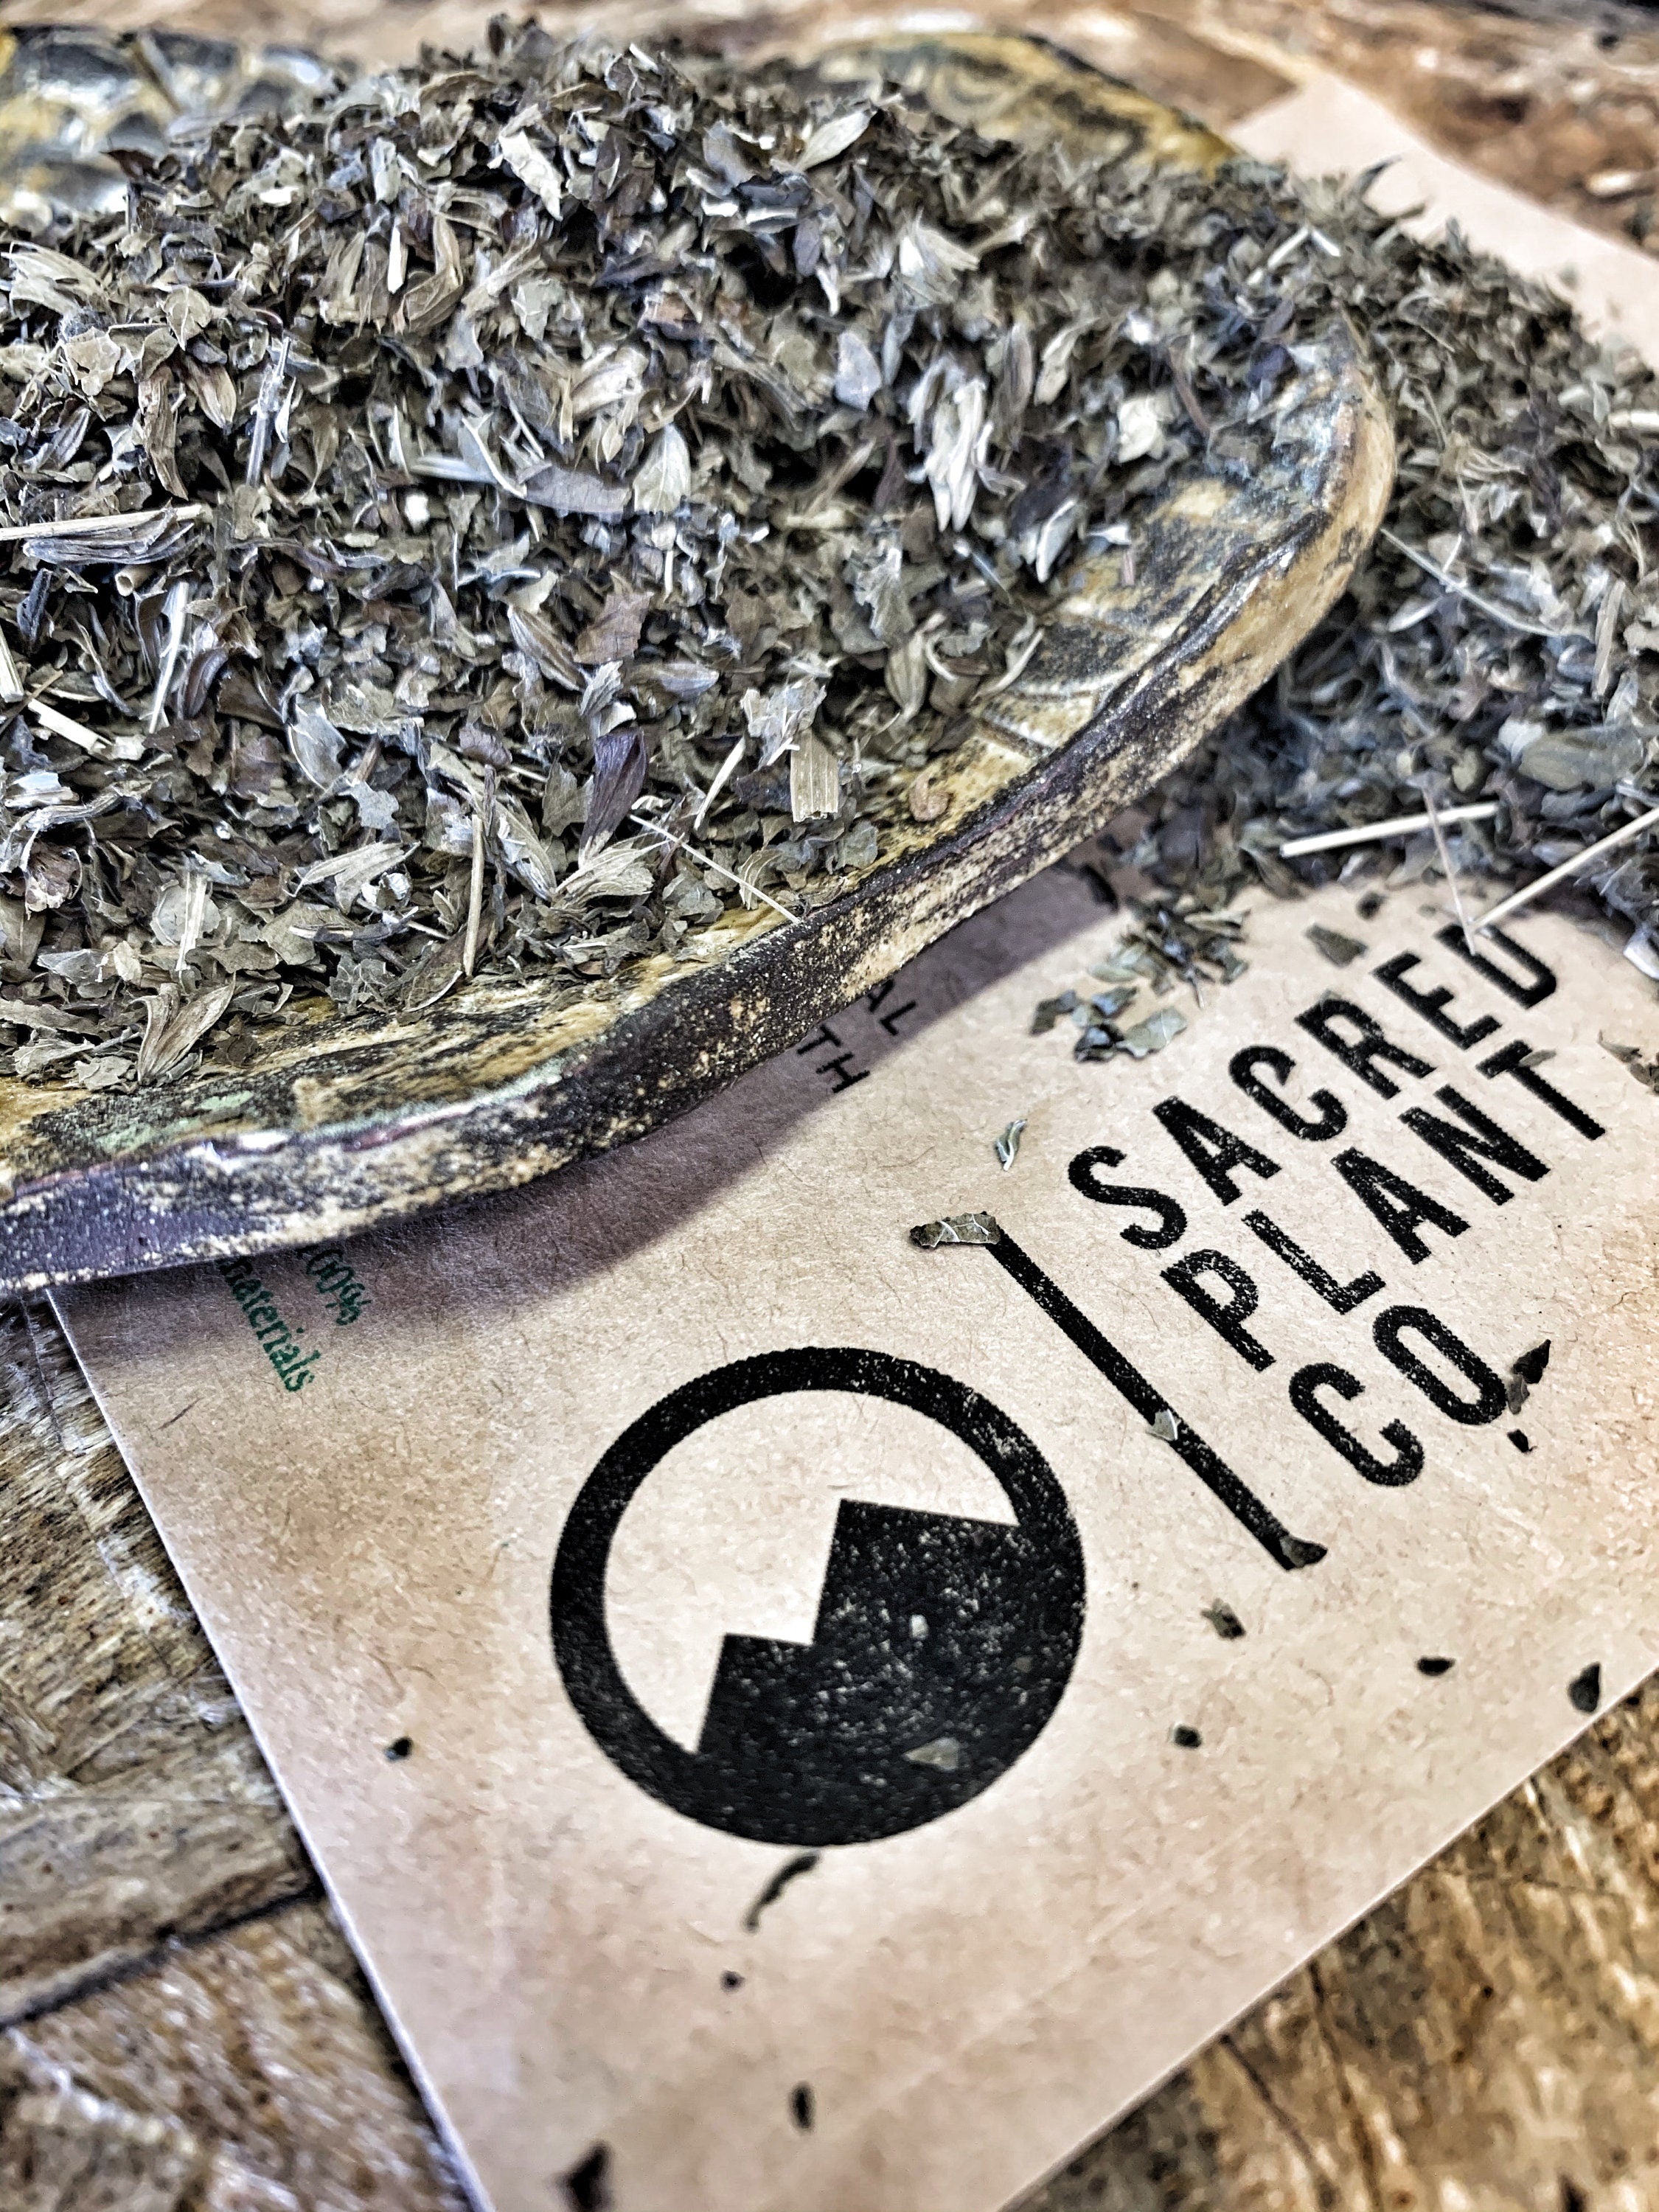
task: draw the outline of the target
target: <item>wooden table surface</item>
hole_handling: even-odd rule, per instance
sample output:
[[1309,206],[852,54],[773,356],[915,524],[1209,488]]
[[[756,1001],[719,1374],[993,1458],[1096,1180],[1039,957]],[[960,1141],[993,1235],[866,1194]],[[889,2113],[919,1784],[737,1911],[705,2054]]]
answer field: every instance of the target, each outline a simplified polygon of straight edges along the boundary
[[[47,1307],[0,1308],[0,2212],[462,2212],[464,2200],[242,1717]],[[1649,1685],[1274,1994],[1031,2200],[1027,2212],[1639,2212],[1659,2206],[1659,1686]],[[1569,7],[1528,0],[1510,18],[1424,0],[1163,0],[1131,15],[1011,1],[997,13],[1039,26],[1223,126],[1293,84],[1311,60],[1365,81],[1440,144],[1607,228],[1642,235],[1640,196],[1591,191],[1594,179],[1659,155],[1659,25],[1604,0]],[[365,0],[14,0],[4,18],[163,21],[403,53],[429,34],[463,45],[488,11],[465,0],[388,9]],[[702,0],[698,20],[730,21],[744,0]]]

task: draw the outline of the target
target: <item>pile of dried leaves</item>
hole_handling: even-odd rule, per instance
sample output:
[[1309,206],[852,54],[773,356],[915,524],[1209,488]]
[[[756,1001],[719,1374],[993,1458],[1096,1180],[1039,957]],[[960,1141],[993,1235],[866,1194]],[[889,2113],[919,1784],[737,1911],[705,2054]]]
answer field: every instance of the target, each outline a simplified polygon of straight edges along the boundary
[[592,978],[655,952],[696,957],[699,929],[738,900],[800,910],[879,856],[883,828],[907,808],[927,819],[928,757],[960,741],[973,701],[1018,677],[1080,550],[1132,544],[1136,507],[1200,450],[1249,469],[1295,386],[1297,313],[1237,292],[1299,221],[1258,179],[1231,186],[991,144],[878,82],[854,92],[690,57],[556,46],[526,29],[484,58],[362,81],[282,113],[182,130],[167,154],[132,152],[128,214],[9,247],[0,320],[0,509],[15,526],[0,619],[17,665],[5,668],[3,1018],[35,1032],[14,1064],[112,1088],[165,1074],[204,1039],[232,1066],[294,993],[325,988],[342,1008],[426,1006],[474,967]]
[[[1652,568],[1654,380],[1591,345],[1561,307],[1458,244],[1427,248],[1335,186],[1307,191],[1243,161],[1208,180],[989,144],[878,83],[848,92],[692,57],[556,46],[527,29],[483,56],[325,89],[293,111],[179,131],[167,153],[132,152],[127,220],[88,219],[9,248],[0,284],[0,493],[12,568],[0,586],[2,1018],[27,1032],[15,1069],[119,1088],[175,1070],[202,1044],[235,1066],[293,996],[325,988],[341,1008],[422,1008],[474,967],[581,982],[652,953],[697,957],[700,931],[737,900],[800,910],[879,855],[884,825],[927,806],[926,763],[959,740],[975,698],[1017,678],[1079,554],[1133,542],[1137,505],[1194,456],[1248,471],[1295,388],[1298,343],[1346,313],[1395,407],[1402,466],[1386,534],[1340,608],[1261,696],[1153,800],[1135,857],[1177,892],[1156,927],[1222,907],[1243,879],[1291,885],[1276,845],[1297,830],[1397,814],[1431,785],[1503,806],[1456,846],[1470,868],[1559,859],[1622,818],[1656,732],[1659,581]],[[1598,887],[1645,924],[1654,863],[1627,847]]]
[[[1306,220],[1340,246],[1340,258],[1304,252],[1279,277],[1298,317],[1338,306],[1361,335],[1393,407],[1400,458],[1395,492],[1382,532],[1341,603],[1260,694],[1161,788],[1120,846],[1177,896],[1163,917],[1214,910],[1257,879],[1284,894],[1305,883],[1388,873],[1394,886],[1439,870],[1432,834],[1285,863],[1277,848],[1295,836],[1478,801],[1497,802],[1493,819],[1446,828],[1454,869],[1504,885],[1569,860],[1655,805],[1649,775],[1659,729],[1659,386],[1633,353],[1595,343],[1562,303],[1451,235],[1429,245],[1368,210],[1354,188],[1328,184],[1298,188]],[[1651,830],[1589,864],[1577,880],[1632,927],[1627,954],[1644,973],[1659,977],[1659,855]]]

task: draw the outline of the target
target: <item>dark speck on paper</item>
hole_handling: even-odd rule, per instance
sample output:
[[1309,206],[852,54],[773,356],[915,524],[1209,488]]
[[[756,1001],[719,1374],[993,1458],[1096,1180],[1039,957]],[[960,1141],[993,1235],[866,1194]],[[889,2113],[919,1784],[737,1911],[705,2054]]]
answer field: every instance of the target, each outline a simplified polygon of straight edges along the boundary
[[1316,1565],[1327,1556],[1326,1547],[1287,1534],[1281,1540],[1279,1548],[1281,1556],[1292,1570]]
[[396,1763],[409,1759],[414,1747],[412,1739],[407,1735],[401,1735],[385,1747],[384,1755],[387,1761]]
[[1515,1428],[1507,1432],[1507,1438],[1516,1449],[1523,1453],[1529,1453],[1533,1447],[1526,1432],[1519,1428]]
[[1506,1389],[1508,1408],[1512,1413],[1518,1413],[1527,1398],[1530,1389],[1540,1383],[1548,1364],[1551,1346],[1547,1340],[1522,1355],[1512,1364]]
[[1357,903],[1356,910],[1359,918],[1368,921],[1374,919],[1381,910],[1385,902],[1383,893],[1374,889],[1365,892]]
[[1194,1749],[1201,1747],[1203,1739],[1200,1731],[1188,1725],[1179,1724],[1170,1729],[1170,1741],[1176,1747],[1187,1749]]
[[614,2201],[610,2185],[610,2151],[607,2143],[597,2142],[580,2162],[563,2177],[561,2185],[565,2199],[573,2212],[611,2212]]
[[1571,1702],[1577,1710],[1586,1714],[1593,1714],[1598,1710],[1601,1698],[1601,1668],[1599,1663],[1592,1663],[1585,1668],[1569,1685],[1568,1692]]
[[734,1990],[743,1986],[744,1978],[742,1974],[728,1969],[721,1973],[721,1987],[727,1990]]
[[1445,1656],[1429,1656],[1419,1657],[1417,1662],[1418,1671],[1425,1676],[1434,1678],[1441,1677],[1451,1671],[1455,1662],[1454,1659]]
[[815,1850],[794,1854],[774,1874],[757,1897],[744,1917],[743,1927],[750,1933],[757,1931],[762,1915],[780,1898],[791,1883],[816,1868],[822,1855]]
[[1369,950],[1365,943],[1321,925],[1309,927],[1305,936],[1326,958],[1340,967],[1346,967]]
[[810,2084],[800,2083],[792,2091],[790,2101],[791,2112],[796,2126],[803,2131],[810,2131],[814,2124],[815,2107],[814,2094]]
[[1224,1640],[1234,1640],[1243,1638],[1247,1632],[1244,1625],[1231,1607],[1218,1600],[1204,1609],[1203,1616],[1210,1624],[1217,1634]]
[[1079,1003],[1077,991],[1069,989],[1056,996],[1038,1001],[1034,1010],[1030,1034],[1040,1035],[1052,1030],[1060,1018],[1070,1014]]

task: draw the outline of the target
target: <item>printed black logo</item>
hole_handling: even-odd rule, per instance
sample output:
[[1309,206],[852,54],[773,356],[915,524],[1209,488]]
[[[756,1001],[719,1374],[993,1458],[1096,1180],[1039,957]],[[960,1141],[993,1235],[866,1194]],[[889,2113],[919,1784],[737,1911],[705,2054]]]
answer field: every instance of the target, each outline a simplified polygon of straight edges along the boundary
[[[573,1505],[556,1556],[551,1589],[554,1652],[568,1695],[598,1745],[630,1779],[665,1804],[708,1826],[766,1843],[812,1847],[871,1841],[923,1826],[982,1792],[1034,1742],[1058,1705],[1078,1656],[1085,1582],[1079,1534],[1058,1482],[1030,1439],[989,1400],[934,1369],[860,1349],[799,1348],[725,1365],[668,1395],[628,1429],[600,1461]],[[696,1750],[687,1751],[653,1722],[624,1682],[609,1637],[604,1598],[607,1559],[625,1509],[666,1453],[713,1418],[760,1399],[809,1390],[857,1392],[917,1410],[961,1438],[993,1474],[1015,1511],[1017,1526],[843,1499],[840,1506],[811,1644],[726,1636]]]

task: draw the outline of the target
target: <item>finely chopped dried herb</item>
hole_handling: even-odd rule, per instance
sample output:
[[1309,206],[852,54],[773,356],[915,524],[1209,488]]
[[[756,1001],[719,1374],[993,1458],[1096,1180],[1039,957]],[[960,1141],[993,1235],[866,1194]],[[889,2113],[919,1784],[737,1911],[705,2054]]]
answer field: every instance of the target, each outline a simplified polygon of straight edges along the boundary
[[553,42],[526,27],[467,64],[439,58],[270,112],[176,130],[167,151],[131,152],[126,219],[84,219],[9,248],[0,333],[0,510],[23,524],[0,595],[8,830],[0,849],[0,927],[18,1072],[113,1089],[167,1075],[204,1048],[234,1066],[296,993],[417,1014],[475,969],[592,979],[651,953],[696,955],[698,930],[737,902],[801,911],[879,856],[887,823],[938,816],[927,763],[961,740],[975,699],[1015,679],[1082,553],[1133,544],[1137,508],[1195,454],[1246,472],[1270,447],[1312,321],[1256,309],[1237,286],[1295,232],[1295,204],[1251,171],[1217,195],[1201,177],[993,144],[885,83],[831,88],[786,70]]
[[[1164,785],[1106,850],[1150,873],[1183,924],[1257,882],[1279,893],[1386,870],[1390,890],[1421,880],[1441,866],[1432,833],[1285,862],[1279,843],[1313,832],[1425,813],[1426,802],[1497,801],[1494,818],[1443,827],[1453,869],[1510,882],[1571,860],[1651,804],[1641,787],[1659,738],[1659,386],[1633,352],[1590,339],[1562,301],[1468,247],[1455,229],[1431,244],[1365,208],[1360,190],[1334,180],[1300,188],[1310,243],[1282,264],[1273,284],[1300,317],[1339,306],[1359,334],[1394,411],[1400,465],[1383,530],[1338,605],[1255,697]],[[1628,954],[1646,974],[1656,954],[1659,863],[1651,831],[1591,863],[1576,881],[1632,927]]]
[[[165,152],[131,152],[127,219],[78,218],[9,247],[0,313],[0,513],[32,528],[1,581],[0,1016],[18,1033],[16,1073],[114,1089],[167,1075],[204,1052],[240,1065],[297,996],[418,1014],[471,969],[584,981],[654,952],[696,957],[698,930],[736,902],[801,911],[879,855],[888,824],[937,815],[927,763],[959,740],[976,696],[1016,675],[1083,553],[1133,544],[1138,506],[1193,457],[1247,471],[1294,392],[1300,347],[1346,315],[1395,410],[1401,474],[1382,537],[1338,608],[1249,706],[1151,798],[1115,849],[1165,887],[1138,912],[1136,988],[1240,973],[1232,896],[1372,870],[1373,851],[1284,863],[1286,836],[1484,796],[1498,814],[1447,832],[1456,866],[1503,875],[1565,860],[1633,815],[1659,721],[1659,572],[1653,533],[1659,386],[1634,359],[1598,349],[1561,304],[1451,238],[1426,246],[1340,185],[1302,187],[1244,160],[1207,179],[988,143],[878,80],[851,88],[695,56],[556,46],[530,29],[499,33],[487,54],[322,88],[290,111],[179,130]],[[1649,946],[1656,866],[1647,838],[1611,854],[1589,881]],[[1077,1008],[1110,1052],[1164,1041]],[[1390,857],[1400,881],[1437,865],[1426,832]]]

